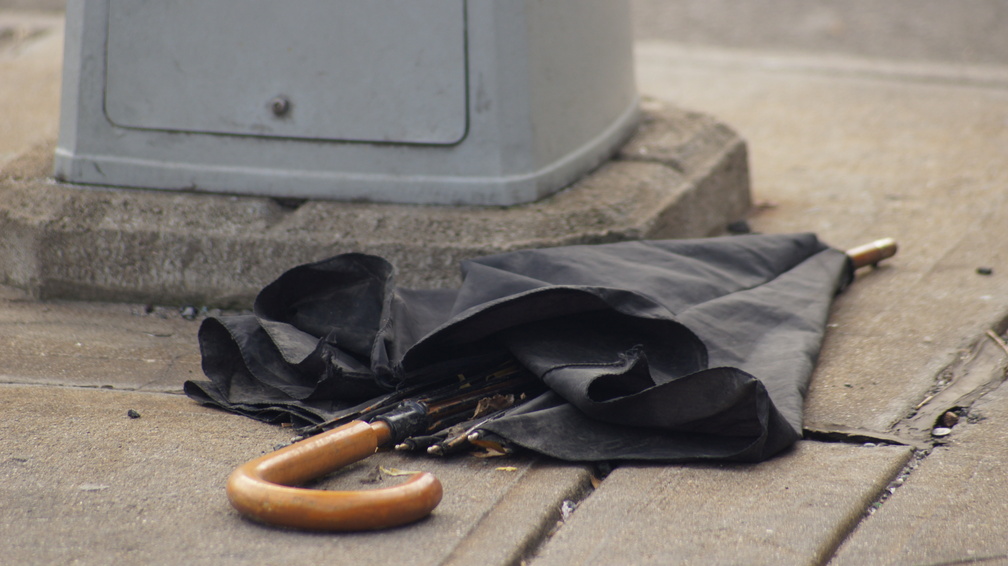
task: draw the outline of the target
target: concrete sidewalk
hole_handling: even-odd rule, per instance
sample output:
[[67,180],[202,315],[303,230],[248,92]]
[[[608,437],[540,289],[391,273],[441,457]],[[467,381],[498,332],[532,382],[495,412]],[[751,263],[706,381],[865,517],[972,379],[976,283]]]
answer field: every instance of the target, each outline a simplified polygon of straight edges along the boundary
[[[757,465],[624,466],[610,472],[531,457],[503,460],[458,459],[434,461],[384,453],[325,481],[326,487],[360,488],[377,466],[435,471],[445,485],[446,499],[430,519],[382,534],[324,535],[275,530],[244,521],[227,505],[222,483],[234,467],[290,438],[288,431],[198,406],[179,394],[182,382],[200,374],[194,322],[173,309],[146,305],[40,302],[13,288],[0,291],[0,400],[8,410],[0,423],[0,553],[12,563],[282,564],[315,561],[342,564],[676,564],[1008,564],[1008,490],[1002,480],[1007,462],[1008,392],[1000,385],[1008,355],[986,331],[1004,334],[1008,309],[1008,165],[1008,62],[993,55],[963,61],[924,50],[917,59],[885,51],[811,50],[798,43],[738,51],[728,42],[675,43],[659,28],[642,30],[637,52],[639,85],[647,96],[715,116],[737,129],[748,142],[756,207],[749,221],[756,232],[812,231],[841,249],[889,235],[901,243],[899,256],[864,274],[838,299],[805,411],[809,438],[785,455]],[[0,13],[19,32],[0,36],[0,105],[21,110],[0,114],[0,166],[8,176],[15,156],[55,136],[59,78],[60,16],[7,10]],[[950,409],[960,417],[948,436],[932,437],[931,426]],[[662,4],[639,0],[640,13],[661,14]]]

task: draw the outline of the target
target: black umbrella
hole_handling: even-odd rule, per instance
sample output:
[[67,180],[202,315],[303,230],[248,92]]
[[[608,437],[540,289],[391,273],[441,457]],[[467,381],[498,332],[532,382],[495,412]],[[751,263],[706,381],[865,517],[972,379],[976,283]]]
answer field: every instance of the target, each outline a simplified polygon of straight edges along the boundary
[[[550,456],[574,461],[723,459],[753,462],[771,457],[802,437],[802,406],[833,296],[850,281],[854,265],[847,254],[824,245],[812,234],[739,236],[691,240],[644,241],[519,251],[463,262],[463,282],[458,289],[416,290],[395,287],[393,267],[381,258],[351,253],[289,270],[258,294],[252,315],[206,319],[199,336],[207,382],[186,382],[186,393],[196,400],[264,420],[339,425],[356,418],[391,424],[390,441],[407,445],[409,438],[433,436],[435,445],[446,446],[427,416],[408,417],[423,424],[405,436],[396,423],[410,419],[387,415],[407,399],[435,391],[448,399],[451,381],[485,380],[513,362],[512,386],[475,397],[475,402],[498,395],[504,400],[483,415],[460,410],[442,424],[455,427],[454,437],[525,447]],[[874,263],[896,250],[874,246],[857,263]]]

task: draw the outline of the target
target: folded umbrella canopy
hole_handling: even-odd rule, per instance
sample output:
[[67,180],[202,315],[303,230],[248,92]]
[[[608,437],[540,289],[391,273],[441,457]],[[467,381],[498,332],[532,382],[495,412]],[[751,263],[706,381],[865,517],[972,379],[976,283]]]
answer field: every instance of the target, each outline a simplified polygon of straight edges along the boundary
[[813,234],[737,236],[690,240],[640,241],[517,251],[463,262],[461,284],[457,289],[417,290],[396,287],[393,266],[375,255],[347,254],[290,269],[258,294],[252,315],[205,319],[198,334],[207,381],[187,381],[184,391],[195,400],[268,421],[291,420],[298,424],[322,423],[357,413],[381,397],[511,358],[546,385],[543,391],[478,425],[510,443],[558,458],[575,461],[724,459],[755,462],[773,456],[802,437],[802,403],[818,353],[832,298],[851,280],[853,268],[847,254],[822,244]]
[[[583,461],[634,459],[674,461],[705,459],[756,461],[772,456],[801,438],[801,408],[834,296],[851,280],[856,267],[875,263],[895,253],[895,244],[884,240],[846,254],[826,246],[809,234],[625,243],[519,251],[465,262],[459,289],[418,290],[395,287],[393,267],[378,257],[350,253],[289,270],[259,293],[251,315],[208,318],[199,329],[204,369],[210,382],[185,382],[185,393],[195,400],[268,421],[284,420],[330,430],[241,465],[228,479],[228,497],[240,513],[262,522],[297,528],[344,531],[392,527],[426,517],[442,498],[442,487],[434,476],[420,472],[401,485],[365,491],[323,491],[292,487],[371,454],[389,442],[407,446],[448,427],[464,429],[460,438],[479,443],[481,434],[558,458]],[[447,448],[456,441],[449,440],[429,448]]]

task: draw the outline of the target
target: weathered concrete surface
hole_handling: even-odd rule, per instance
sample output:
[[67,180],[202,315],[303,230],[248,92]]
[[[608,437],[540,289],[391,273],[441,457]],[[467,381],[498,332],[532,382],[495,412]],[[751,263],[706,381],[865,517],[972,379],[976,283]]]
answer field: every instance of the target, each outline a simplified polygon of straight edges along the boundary
[[[1008,313],[1008,236],[1005,149],[1008,145],[1008,88],[952,84],[960,68],[935,66],[932,79],[879,78],[872,65],[862,66],[868,74],[857,75],[858,65],[838,77],[809,72],[786,56],[722,51],[709,58],[690,49],[657,42],[642,42],[637,45],[641,91],[719,116],[735,126],[749,141],[756,213],[749,219],[754,229],[764,232],[812,231],[842,249],[888,235],[900,242],[900,254],[877,270],[866,273],[837,300],[819,367],[814,377],[806,408],[806,424],[815,429],[834,425],[887,431],[925,397],[939,372]],[[978,275],[977,267],[992,267],[993,276]]]
[[8,63],[19,78],[19,90],[0,91],[0,101],[7,107],[26,106],[38,115],[16,119],[9,128],[24,152],[14,157],[0,155],[0,283],[23,288],[38,297],[246,307],[261,287],[292,266],[351,251],[377,254],[390,260],[399,269],[399,283],[408,287],[431,288],[457,284],[460,260],[515,249],[636,239],[712,235],[745,214],[750,206],[746,145],[732,130],[710,117],[657,103],[647,104],[645,120],[635,138],[610,162],[562,192],[535,203],[511,207],[410,206],[287,200],[59,185],[51,181],[54,119],[58,112],[58,76],[61,36],[49,15],[49,28],[20,43],[19,54]]
[[0,172],[4,164],[32,145],[55,137],[58,132],[58,114],[62,53],[63,15],[59,14],[5,11],[4,4],[0,3],[0,106],[3,110],[0,120]]
[[659,39],[698,46],[814,53],[819,56],[840,53],[865,57],[899,60],[920,60],[956,63],[1008,63],[1008,45],[1003,36],[1008,20],[1008,12],[1000,0],[885,0],[819,0],[813,3],[798,0],[633,0],[636,32],[639,39]]
[[50,302],[41,305],[21,291],[0,286],[0,383],[16,384],[65,385],[80,387],[107,387],[116,389],[181,393],[185,379],[202,378],[196,338],[199,321],[183,319],[177,310],[133,304]]
[[1004,480],[1008,462],[1008,427],[1008,388],[1002,387],[978,402],[969,411],[969,421],[956,426],[946,442],[934,450],[893,494],[887,502],[858,528],[830,564],[845,565],[878,564],[1008,564],[1008,485]]
[[[437,460],[381,453],[318,485],[330,489],[366,489],[375,486],[361,482],[378,466],[433,471],[444,484],[445,497],[431,517],[414,526],[378,533],[332,535],[294,532],[261,526],[244,520],[229,506],[222,487],[231,469],[289,439],[290,432],[200,406],[181,396],[105,390],[1,385],[0,401],[6,409],[0,432],[5,440],[0,449],[0,554],[20,564],[218,564],[363,563],[386,564],[506,564],[518,562],[525,547],[555,525],[563,499],[575,498],[590,485],[588,472],[577,466],[545,463],[534,458]],[[142,416],[133,420],[126,415],[130,408]],[[402,478],[386,478],[381,484],[388,485]]]
[[909,447],[865,447],[804,441],[789,453],[756,465],[627,466],[615,470],[590,497],[577,508],[561,530],[531,562],[532,566],[633,564],[638,565],[707,564],[820,564],[830,557],[846,531],[858,522],[865,510],[900,471],[911,454]]

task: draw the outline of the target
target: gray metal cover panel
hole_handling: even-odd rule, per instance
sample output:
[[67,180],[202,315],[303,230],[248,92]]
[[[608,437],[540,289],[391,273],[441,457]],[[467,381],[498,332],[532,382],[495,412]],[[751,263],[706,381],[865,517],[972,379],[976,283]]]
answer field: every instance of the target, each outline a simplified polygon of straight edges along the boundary
[[[465,0],[241,0],[177,0],[173,2],[147,2],[139,0],[109,0],[105,111],[109,121],[126,128],[311,139],[430,144],[455,144],[467,134],[466,15]],[[279,117],[272,111],[271,102],[279,96],[289,100],[289,110]]]

